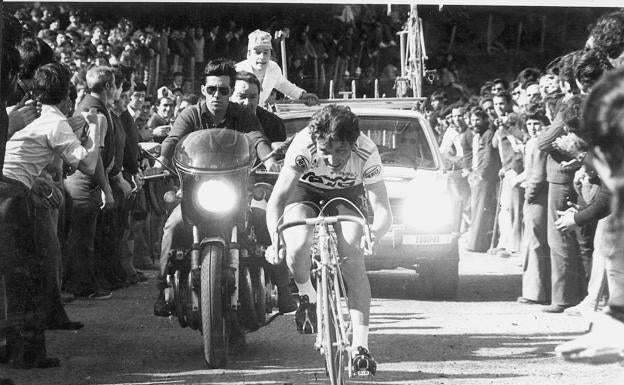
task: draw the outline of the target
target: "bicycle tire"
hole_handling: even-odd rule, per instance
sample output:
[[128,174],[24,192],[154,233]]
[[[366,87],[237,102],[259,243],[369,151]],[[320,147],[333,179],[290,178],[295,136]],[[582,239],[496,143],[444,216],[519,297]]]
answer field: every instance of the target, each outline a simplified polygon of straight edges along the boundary
[[342,325],[342,314],[340,300],[338,281],[337,277],[328,271],[327,267],[323,267],[321,273],[321,281],[326,283],[321,285],[323,294],[321,296],[323,313],[322,332],[323,333],[322,340],[323,354],[325,359],[326,373],[330,380],[330,384],[335,385],[345,385],[345,361],[349,357],[345,356],[346,350],[342,348],[343,340],[346,337],[341,329]]

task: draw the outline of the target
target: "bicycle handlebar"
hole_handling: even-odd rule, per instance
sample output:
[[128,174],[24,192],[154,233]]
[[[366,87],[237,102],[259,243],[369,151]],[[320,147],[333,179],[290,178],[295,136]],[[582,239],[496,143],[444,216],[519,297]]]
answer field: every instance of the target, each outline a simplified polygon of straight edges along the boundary
[[306,225],[329,224],[333,224],[341,222],[352,222],[358,224],[363,228],[365,240],[365,245],[364,249],[365,255],[372,255],[372,241],[370,229],[367,220],[361,217],[350,215],[338,215],[336,216],[319,216],[302,220],[292,221],[284,223],[278,226],[277,231],[278,236],[277,239],[277,250],[280,250],[280,234],[286,229],[297,226]]

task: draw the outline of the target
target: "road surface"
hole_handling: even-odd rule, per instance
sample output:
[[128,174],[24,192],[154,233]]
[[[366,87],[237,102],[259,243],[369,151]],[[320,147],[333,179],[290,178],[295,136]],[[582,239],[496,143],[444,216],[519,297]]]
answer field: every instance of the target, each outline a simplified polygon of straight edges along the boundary
[[[521,269],[516,261],[483,254],[462,254],[460,266],[460,294],[457,302],[438,302],[411,299],[419,289],[410,271],[371,273],[374,299],[372,304],[370,346],[379,364],[378,375],[368,380],[358,379],[349,383],[392,384],[549,384],[624,384],[624,367],[618,364],[595,366],[562,362],[553,355],[554,347],[582,333],[589,326],[586,320],[561,314],[543,314],[538,305],[525,305],[514,302],[521,288]],[[247,335],[247,351],[232,358],[226,369],[210,370],[205,367],[199,331],[180,328],[177,321],[152,316],[152,306],[156,295],[155,280],[156,270],[147,271],[151,281],[114,292],[113,299],[106,301],[76,301],[66,306],[71,318],[85,323],[85,328],[77,332],[47,331],[49,355],[61,358],[61,367],[51,369],[15,370],[0,364],[0,377],[9,376],[18,384],[284,384],[326,384],[322,359],[313,348],[314,336],[297,334],[292,314],[279,317],[270,325]]]

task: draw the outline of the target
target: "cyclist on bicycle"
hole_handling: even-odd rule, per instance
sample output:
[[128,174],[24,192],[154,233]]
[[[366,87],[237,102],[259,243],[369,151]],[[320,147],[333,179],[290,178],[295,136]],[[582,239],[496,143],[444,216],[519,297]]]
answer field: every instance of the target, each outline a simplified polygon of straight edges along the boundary
[[[373,239],[383,237],[393,221],[383,175],[380,157],[376,145],[360,131],[357,117],[347,106],[327,105],[313,115],[307,127],[297,133],[285,156],[285,162],[268,203],[267,212],[267,226],[274,235],[280,220],[287,221],[299,220],[317,216],[320,202],[337,197],[345,198],[354,205],[338,200],[327,215],[345,214],[359,215],[353,205],[366,214],[366,189],[374,214],[374,221],[371,227]],[[353,331],[352,345],[353,361],[366,359],[369,364],[370,372],[374,373],[376,365],[368,351],[368,336],[371,295],[370,285],[366,273],[362,248],[362,228],[358,225],[346,222],[335,226],[339,254],[343,257],[342,270],[346,285]],[[316,333],[316,292],[310,280],[311,261],[310,256],[314,229],[310,226],[299,226],[284,230],[283,236],[286,247],[285,258],[299,291],[300,304],[295,316],[298,331],[307,334]],[[267,252],[267,259],[273,263],[278,262],[281,253],[271,250]]]

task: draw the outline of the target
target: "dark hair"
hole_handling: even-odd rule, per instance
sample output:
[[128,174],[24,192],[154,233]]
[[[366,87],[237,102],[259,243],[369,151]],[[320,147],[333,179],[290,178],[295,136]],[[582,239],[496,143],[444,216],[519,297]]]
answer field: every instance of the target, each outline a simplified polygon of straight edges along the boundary
[[470,109],[470,115],[475,115],[480,117],[483,121],[487,122],[489,117],[488,113],[478,106],[475,106]]
[[230,87],[233,88],[235,84],[236,78],[236,72],[233,61],[226,59],[220,58],[208,62],[205,68],[204,73],[204,77],[213,76],[226,76],[230,78]]
[[541,78],[542,72],[538,68],[528,67],[519,72],[516,79],[519,81],[523,88],[526,88],[527,84],[531,82],[538,83],[540,76]]
[[575,70],[576,64],[582,52],[583,51],[577,50],[578,51],[573,51],[562,56],[558,62],[557,73],[561,81],[567,82],[570,86],[572,91],[578,91],[578,87],[575,80],[576,78],[575,74]]
[[502,84],[506,91],[507,90],[509,89],[509,82],[504,79],[500,78],[495,78],[497,79],[492,80],[492,86],[496,84]]
[[50,46],[46,42],[39,38],[27,38],[22,41],[18,47],[21,59],[20,74],[20,78],[24,79],[28,79],[32,78],[36,69],[40,66],[54,61],[54,52]]
[[329,139],[341,142],[355,143],[360,134],[359,121],[356,115],[351,111],[349,107],[332,104],[325,106],[314,114],[308,124],[310,134],[315,141],[319,139],[325,140]]
[[601,51],[593,49],[583,52],[578,59],[574,71],[575,77],[584,89],[590,88],[603,74],[605,72],[613,68]]
[[135,92],[146,92],[147,90],[147,89],[146,85],[142,82],[138,81],[140,82],[135,82],[134,89]]
[[482,96],[487,96],[491,95],[492,91],[491,91],[493,84],[491,81],[486,81],[480,88],[480,92],[478,93]]
[[54,105],[58,104],[68,97],[70,80],[71,75],[67,67],[57,62],[53,62],[42,66],[37,69],[33,77],[33,90],[36,97],[41,104]]
[[248,84],[252,84],[257,86],[259,92],[262,90],[260,82],[256,76],[252,73],[245,71],[240,71],[242,72],[237,72],[236,78],[237,82],[238,80],[247,82]]
[[[172,78],[174,78],[178,76],[183,76],[183,73],[178,71],[177,71],[172,74]],[[137,40],[138,42],[138,39]]]
[[602,16],[601,16],[591,30],[589,36],[592,40],[595,47],[603,51],[609,58],[614,59],[618,57],[624,49],[624,10],[618,10]]
[[550,125],[550,121],[546,115],[546,112],[542,103],[529,103],[525,108],[525,112],[523,115],[523,125],[526,125],[526,121],[531,120],[537,120],[541,121],[544,126]]

